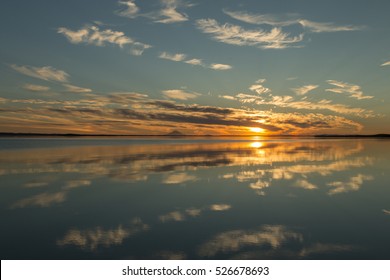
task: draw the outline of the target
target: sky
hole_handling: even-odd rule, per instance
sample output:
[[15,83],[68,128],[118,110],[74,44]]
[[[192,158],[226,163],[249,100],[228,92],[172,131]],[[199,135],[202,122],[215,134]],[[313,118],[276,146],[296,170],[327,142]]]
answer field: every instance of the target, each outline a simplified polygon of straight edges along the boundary
[[389,98],[390,78],[390,1],[335,0],[323,1],[301,0],[246,0],[242,1],[164,0],[60,1],[56,0],[18,1],[4,0],[0,13],[0,132],[150,135],[164,134],[176,131],[186,134],[207,135],[270,135],[357,134],[390,133]]

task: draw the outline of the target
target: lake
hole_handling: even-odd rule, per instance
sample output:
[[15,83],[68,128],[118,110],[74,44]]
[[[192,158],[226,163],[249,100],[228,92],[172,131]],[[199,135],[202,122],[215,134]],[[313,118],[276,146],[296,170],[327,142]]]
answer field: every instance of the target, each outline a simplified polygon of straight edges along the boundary
[[267,138],[254,137],[248,138],[0,138],[0,194],[1,220],[0,251],[1,259],[390,259],[390,141],[385,139],[359,139]]

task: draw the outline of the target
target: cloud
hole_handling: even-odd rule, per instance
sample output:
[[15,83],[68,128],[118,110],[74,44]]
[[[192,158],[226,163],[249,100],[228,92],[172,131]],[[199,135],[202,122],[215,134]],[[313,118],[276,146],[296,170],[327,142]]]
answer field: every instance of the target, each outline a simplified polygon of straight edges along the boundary
[[223,12],[233,18],[237,20],[242,21],[247,23],[260,25],[265,24],[273,26],[287,26],[292,25],[297,23],[297,20],[295,15],[285,15],[263,14],[256,14],[240,11],[231,11],[224,9]]
[[358,191],[364,182],[365,181],[369,180],[373,180],[373,177],[369,175],[358,174],[358,175],[351,177],[348,182],[337,181],[329,183],[328,182],[327,186],[336,187],[328,192],[329,195],[333,195],[353,191]]
[[345,26],[341,26],[331,23],[320,23],[302,19],[298,21],[303,27],[314,33],[331,32],[349,31],[353,31],[362,30],[363,28],[364,27],[349,25]]
[[36,195],[33,196],[28,198],[22,199],[14,203],[11,208],[22,208],[34,206],[43,207],[48,207],[54,204],[60,203],[65,201],[66,199],[66,192],[57,192],[55,193],[44,193]]
[[134,42],[132,38],[125,36],[124,32],[118,31],[114,31],[110,29],[102,30],[102,31],[96,26],[90,26],[88,25],[83,28],[79,30],[75,31],[62,27],[58,28],[58,33],[63,34],[70,42],[75,44],[82,43],[92,44],[98,46],[102,46],[106,43],[117,45],[122,48],[126,45],[131,44]]
[[386,61],[388,62],[385,62],[379,66],[390,66],[390,61]]
[[232,69],[232,66],[225,64],[211,64],[210,67],[211,69],[216,70],[227,70]]
[[231,209],[231,205],[227,204],[211,204],[213,205],[203,207],[201,208],[190,208],[183,210],[179,210],[173,211],[163,215],[160,215],[159,218],[160,222],[164,223],[167,222],[181,222],[187,220],[188,217],[194,218],[199,216],[207,210],[216,211],[226,211],[230,209]]
[[127,36],[121,31],[115,31],[110,29],[100,30],[99,26],[91,25],[85,25],[84,27],[78,30],[74,31],[64,27],[57,28],[57,32],[64,35],[70,42],[74,44],[78,44],[82,43],[89,44],[97,46],[103,46],[106,44],[110,44],[118,46],[121,48],[128,47],[130,48],[130,53],[137,55],[141,55],[143,51],[152,47],[150,45],[135,41],[131,38]]
[[69,84],[63,84],[63,85],[65,88],[67,92],[78,93],[87,93],[92,92],[92,90],[88,88],[84,88],[76,86]]
[[221,95],[218,97],[230,100],[235,100],[237,99],[233,96],[227,95]]
[[120,224],[117,228],[111,229],[102,229],[101,227],[97,227],[92,229],[82,230],[76,229],[72,229],[67,232],[63,238],[57,241],[57,245],[62,246],[67,246],[71,245],[80,247],[81,249],[93,251],[97,250],[100,247],[109,247],[122,244],[125,239],[130,237],[141,232],[147,231],[149,228],[149,226],[145,224],[139,219],[134,219],[129,227],[126,227]]
[[125,17],[132,18],[136,17],[137,14],[139,10],[135,3],[135,0],[121,0],[123,1],[119,1],[118,4],[124,6],[124,8],[116,13],[119,15]]
[[179,222],[184,221],[186,218],[183,213],[182,213],[179,211],[174,211],[169,213],[168,213],[164,215],[159,216],[159,220],[164,223],[164,222],[168,222],[172,221]]
[[302,179],[300,179],[295,182],[294,186],[308,190],[318,189],[317,188],[317,186],[311,183],[306,180]]
[[48,182],[38,182],[34,181],[34,182],[25,183],[23,186],[23,187],[28,188],[38,188],[47,186],[50,183]]
[[158,15],[158,19],[155,20],[155,22],[162,23],[167,23],[165,24],[180,22],[186,21],[188,20],[188,16],[184,13],[179,12],[177,9],[182,7],[185,8],[191,6],[179,0],[161,0],[163,7],[159,12]]
[[[258,105],[256,109],[223,107],[219,106],[207,106],[196,104],[182,104],[179,100],[190,100],[201,94],[183,89],[171,89],[163,92],[164,97],[178,100],[162,100],[150,98],[145,94],[129,92],[100,95],[86,93],[77,95],[80,99],[74,100],[11,99],[1,98],[0,102],[4,104],[0,118],[1,130],[6,131],[24,130],[33,131],[77,133],[128,134],[130,130],[133,134],[163,134],[175,128],[185,133],[198,134],[244,134],[249,132],[248,127],[258,127],[263,129],[268,133],[287,133],[291,134],[334,133],[347,130],[360,131],[363,126],[357,121],[333,114],[313,113],[313,109],[366,117],[373,116],[370,111],[359,108],[354,108],[324,100],[316,101],[296,101],[290,96],[277,96],[238,94],[230,99],[240,102],[244,105],[248,102]],[[288,113],[285,108],[295,109]],[[279,106],[282,112],[276,112]]]
[[177,62],[182,62],[193,65],[200,66],[205,68],[209,68],[215,70],[227,70],[232,69],[232,66],[225,64],[216,63],[208,65],[203,63],[201,59],[195,58],[187,59],[187,55],[182,53],[180,53],[172,54],[167,52],[164,52],[160,53],[159,58],[160,58]]
[[91,185],[91,181],[89,180],[72,180],[67,182],[64,188],[66,190],[77,188],[83,186],[87,186]]
[[196,208],[190,208],[185,210],[186,214],[192,217],[196,217],[200,215],[202,213],[202,209]]
[[178,10],[183,9],[190,7],[194,5],[178,0],[160,0],[161,5],[161,9],[145,13],[140,13],[139,7],[135,4],[135,0],[124,0],[117,2],[124,8],[116,12],[117,15],[129,18],[145,17],[151,19],[157,23],[171,24],[172,23],[188,21],[189,20],[188,15]]
[[194,59],[196,58],[185,61],[185,63],[189,64],[194,65],[202,66],[203,64],[201,59]]
[[36,92],[48,91],[50,88],[46,86],[31,84],[26,84],[22,87],[25,89],[29,91]]
[[181,173],[177,173],[168,175],[162,182],[164,184],[183,184],[183,183],[196,180],[196,177],[192,175],[187,175],[189,174],[183,172]]
[[297,88],[292,88],[291,90],[295,92],[298,95],[304,95],[313,90],[319,87],[318,85],[304,85],[304,86]]
[[327,32],[354,31],[364,29],[360,26],[346,25],[339,25],[332,23],[326,23],[316,22],[304,19],[297,14],[283,14],[279,15],[273,14],[256,14],[240,11],[232,11],[224,10],[224,13],[237,20],[252,24],[262,25],[279,26],[281,27],[295,25],[299,25],[303,28],[310,32],[316,33]]
[[223,24],[219,24],[215,19],[201,19],[196,21],[196,25],[203,33],[210,34],[214,40],[228,44],[242,46],[253,46],[264,49],[281,49],[297,46],[295,45],[303,40],[303,34],[296,36],[290,37],[290,34],[284,32],[279,28],[273,28],[269,31],[263,30],[264,29],[248,30],[236,25],[227,23]]
[[151,48],[152,46],[150,45],[138,42],[134,42],[131,47],[130,49],[130,53],[133,55],[137,56],[141,56],[145,50]]
[[230,209],[231,209],[231,205],[227,204],[214,204],[210,206],[210,210],[215,211],[226,211]]
[[327,80],[327,82],[331,85],[337,86],[335,87],[337,88],[326,89],[325,91],[337,93],[346,93],[350,95],[350,97],[355,98],[359,100],[366,99],[370,99],[374,97],[372,96],[368,96],[364,95],[362,91],[360,86],[339,81],[333,80]]
[[199,255],[203,257],[210,257],[218,255],[222,253],[238,252],[247,247],[254,249],[251,247],[269,246],[273,249],[279,248],[289,241],[298,241],[302,242],[303,236],[299,233],[292,231],[281,225],[264,225],[258,230],[251,231],[235,230],[224,232],[217,235],[202,245],[199,250]]
[[360,108],[354,108],[341,104],[337,104],[333,103],[329,100],[324,99],[317,101],[300,100],[296,100],[291,96],[265,96],[253,95],[242,93],[238,93],[234,98],[238,101],[242,103],[253,103],[259,105],[270,105],[279,107],[284,108],[291,108],[303,110],[327,110],[338,113],[342,114],[346,114],[357,115],[363,117],[372,117],[373,113],[372,111]]
[[175,90],[166,90],[162,91],[163,94],[166,98],[184,100],[192,99],[196,98],[201,95],[201,94],[194,92],[187,92],[183,90],[177,89],[173,89]]
[[259,94],[268,93],[269,93],[272,91],[268,88],[263,86],[262,83],[266,82],[266,79],[258,79],[255,84],[250,86],[249,89],[250,90],[255,92]]
[[[257,190],[261,190],[269,187],[270,185],[270,183],[266,181],[261,181],[259,180],[254,183],[250,183],[249,187],[252,189]],[[239,177],[238,180],[240,180]]]
[[65,71],[59,70],[56,69],[50,66],[37,67],[29,66],[20,66],[13,64],[9,66],[16,71],[25,75],[36,78],[48,81],[63,82],[67,82],[69,76]]
[[159,56],[159,58],[165,59],[178,62],[186,59],[187,55],[181,53],[171,54],[166,52],[162,52]]

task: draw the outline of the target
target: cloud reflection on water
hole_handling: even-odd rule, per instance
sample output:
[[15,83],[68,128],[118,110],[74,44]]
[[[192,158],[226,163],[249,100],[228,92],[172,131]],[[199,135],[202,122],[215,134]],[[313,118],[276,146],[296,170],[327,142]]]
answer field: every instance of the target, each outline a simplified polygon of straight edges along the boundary
[[[315,192],[329,198],[333,195],[359,191],[366,181],[375,179],[364,168],[374,164],[376,158],[364,153],[364,146],[361,141],[258,141],[252,142],[241,141],[221,142],[174,143],[139,145],[81,146],[0,151],[0,177],[21,177],[20,184],[27,191],[23,196],[9,205],[11,210],[34,207],[43,208],[55,207],[75,198],[69,194],[82,189],[89,194],[103,180],[110,183],[105,188],[117,186],[150,186],[149,195],[155,192],[159,196],[161,188],[173,190],[181,189],[181,197],[185,197],[190,190],[203,187],[210,179],[217,188],[212,195],[216,195],[215,200],[202,203],[185,204],[173,203],[149,219],[147,224],[142,222],[143,214],[155,208],[153,204],[139,206],[136,216],[141,217],[129,223],[118,221],[114,224],[98,224],[86,228],[75,226],[69,229],[56,243],[59,247],[74,247],[88,251],[95,251],[114,246],[123,245],[125,241],[157,227],[168,226],[193,222],[211,218],[213,212],[219,217],[233,213],[231,217],[237,217],[234,211],[238,211],[246,202],[235,204],[225,199],[230,196],[217,196],[220,187],[227,186],[240,187],[254,194],[266,196],[275,188],[286,188],[284,195],[291,198],[303,192]],[[307,242],[303,232],[282,224],[263,223],[260,219],[257,229],[235,228],[236,220],[232,220],[231,230],[222,229],[197,246],[196,254],[201,258],[212,258],[224,255],[236,258],[263,258],[277,256],[304,258],[312,255],[353,250],[351,246],[318,241]],[[159,249],[153,253],[155,258],[176,259],[189,257],[189,252],[169,248],[165,250]],[[388,210],[383,209],[383,214],[389,214]]]

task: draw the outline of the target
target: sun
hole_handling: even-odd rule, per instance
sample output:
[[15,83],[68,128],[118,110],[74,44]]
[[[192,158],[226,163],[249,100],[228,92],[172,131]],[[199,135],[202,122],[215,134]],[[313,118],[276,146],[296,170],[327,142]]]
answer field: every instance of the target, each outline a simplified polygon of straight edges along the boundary
[[256,127],[253,127],[249,128],[250,131],[256,133],[263,133],[265,130],[262,128]]

